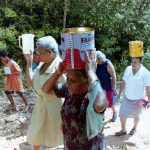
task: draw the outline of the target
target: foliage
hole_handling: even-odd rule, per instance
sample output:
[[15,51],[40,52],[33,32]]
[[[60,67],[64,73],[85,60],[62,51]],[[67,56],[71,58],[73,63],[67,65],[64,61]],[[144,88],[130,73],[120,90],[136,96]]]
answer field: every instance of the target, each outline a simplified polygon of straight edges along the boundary
[[[19,36],[25,33],[31,33],[35,34],[35,41],[40,37],[47,35],[51,35],[55,37],[60,45],[60,31],[63,29],[64,23],[66,27],[75,27],[84,26],[93,27],[95,30],[95,43],[97,49],[103,51],[106,55],[114,64],[118,74],[118,77],[120,80],[125,68],[128,63],[128,42],[132,40],[140,40],[144,41],[144,48],[145,52],[150,49],[150,0],[110,0],[112,1],[104,0],[50,0],[23,0],[0,0],[0,49],[7,49],[12,55],[15,60],[24,68],[25,62],[18,45],[18,36]],[[66,22],[64,21],[66,16]]]
[[96,0],[91,1],[85,0],[81,3],[80,0],[76,1],[71,0],[71,4],[70,9],[68,16],[68,18],[72,18],[68,20],[68,26],[90,26],[95,28],[96,34],[96,47],[97,49],[101,49],[107,56],[112,58],[113,55],[114,59],[115,60],[116,60],[116,56],[118,53],[118,60],[121,59],[122,55],[124,51],[128,51],[128,42],[132,40],[143,40],[145,45],[145,49],[148,49],[150,40],[150,9],[150,4],[148,0],[125,0],[127,1],[122,0],[118,1],[118,0],[109,1],[101,0],[100,1]]
[[143,64],[150,72],[150,52],[149,52],[145,53],[145,54],[143,58]]
[[4,91],[4,86],[6,79],[6,78],[3,72],[3,68],[0,68],[0,94],[2,94],[1,91]]

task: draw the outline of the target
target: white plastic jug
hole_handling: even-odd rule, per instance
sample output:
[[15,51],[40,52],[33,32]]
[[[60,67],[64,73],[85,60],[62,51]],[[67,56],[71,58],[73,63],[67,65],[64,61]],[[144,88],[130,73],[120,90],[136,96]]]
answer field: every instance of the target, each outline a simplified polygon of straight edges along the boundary
[[23,53],[27,54],[31,54],[30,53],[31,50],[33,53],[34,49],[34,39],[35,35],[31,34],[22,34],[22,36],[19,36],[19,46],[23,51]]

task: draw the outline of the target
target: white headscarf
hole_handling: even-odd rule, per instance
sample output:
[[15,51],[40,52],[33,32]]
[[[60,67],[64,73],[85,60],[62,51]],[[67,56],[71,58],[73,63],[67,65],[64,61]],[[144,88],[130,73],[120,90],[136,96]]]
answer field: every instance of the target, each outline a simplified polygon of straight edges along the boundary
[[36,43],[36,45],[43,47],[45,50],[50,50],[51,48],[54,52],[58,52],[58,45],[55,39],[51,36],[44,36],[46,37],[39,38]]
[[98,59],[104,62],[106,59],[106,58],[105,54],[98,50],[97,52],[96,50],[96,55],[97,59]]

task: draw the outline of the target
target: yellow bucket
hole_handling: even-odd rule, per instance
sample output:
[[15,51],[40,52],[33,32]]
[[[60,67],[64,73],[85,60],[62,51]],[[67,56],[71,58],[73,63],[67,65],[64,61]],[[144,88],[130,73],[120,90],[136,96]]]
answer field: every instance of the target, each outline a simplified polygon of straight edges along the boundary
[[142,57],[143,55],[143,41],[130,41],[129,44],[129,53],[130,57]]

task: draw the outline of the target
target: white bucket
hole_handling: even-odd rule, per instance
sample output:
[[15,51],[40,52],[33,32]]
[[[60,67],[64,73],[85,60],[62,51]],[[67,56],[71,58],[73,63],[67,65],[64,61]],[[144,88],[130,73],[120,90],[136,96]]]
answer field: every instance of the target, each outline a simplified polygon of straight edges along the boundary
[[4,67],[4,70],[5,74],[11,74],[11,70],[10,67]]
[[85,67],[85,52],[86,50],[89,53],[92,49],[96,50],[95,49],[94,30],[91,28],[83,27],[80,27],[76,28],[67,28],[63,30],[62,29],[61,36],[61,46],[62,54],[63,64],[66,68],[71,69],[84,69]]
[[33,53],[34,49],[34,39],[35,35],[31,34],[22,34],[22,36],[19,36],[19,46],[23,51],[23,53],[27,54],[31,54],[30,53],[31,50]]

